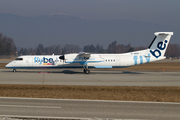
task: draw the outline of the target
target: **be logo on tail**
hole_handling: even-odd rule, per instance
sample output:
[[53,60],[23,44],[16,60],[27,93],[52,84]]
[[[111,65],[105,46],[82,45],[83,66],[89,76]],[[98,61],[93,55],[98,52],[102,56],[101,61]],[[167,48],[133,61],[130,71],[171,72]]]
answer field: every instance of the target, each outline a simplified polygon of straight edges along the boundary
[[150,50],[150,52],[153,56],[157,58],[161,56],[161,51],[165,49],[167,46],[168,45],[166,45],[168,41],[166,39],[164,42],[162,41],[157,44],[157,49],[153,50],[155,51]]

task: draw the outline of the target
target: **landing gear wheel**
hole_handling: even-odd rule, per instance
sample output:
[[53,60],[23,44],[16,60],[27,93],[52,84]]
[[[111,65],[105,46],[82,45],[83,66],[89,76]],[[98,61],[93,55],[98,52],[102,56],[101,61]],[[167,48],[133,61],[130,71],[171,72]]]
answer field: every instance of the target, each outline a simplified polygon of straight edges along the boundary
[[86,70],[86,74],[89,74],[91,72],[88,70]]
[[16,69],[13,69],[13,72],[16,72]]
[[83,73],[89,74],[90,72],[90,70],[86,69],[82,70],[85,72]]

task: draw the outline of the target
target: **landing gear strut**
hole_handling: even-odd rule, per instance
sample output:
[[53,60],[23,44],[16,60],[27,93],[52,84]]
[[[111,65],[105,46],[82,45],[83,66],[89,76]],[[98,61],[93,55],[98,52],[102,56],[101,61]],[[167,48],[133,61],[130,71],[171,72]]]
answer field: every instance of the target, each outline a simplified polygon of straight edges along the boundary
[[89,74],[90,72],[90,70],[89,70],[87,65],[86,65],[83,70],[85,72],[83,73]]

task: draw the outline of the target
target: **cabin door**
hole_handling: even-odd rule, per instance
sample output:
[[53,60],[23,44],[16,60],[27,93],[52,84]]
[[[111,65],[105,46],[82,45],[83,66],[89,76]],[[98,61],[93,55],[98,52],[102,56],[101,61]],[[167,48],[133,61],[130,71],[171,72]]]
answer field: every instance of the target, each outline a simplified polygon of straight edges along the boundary
[[33,59],[34,58],[30,57],[28,59],[28,64],[29,66],[33,66]]

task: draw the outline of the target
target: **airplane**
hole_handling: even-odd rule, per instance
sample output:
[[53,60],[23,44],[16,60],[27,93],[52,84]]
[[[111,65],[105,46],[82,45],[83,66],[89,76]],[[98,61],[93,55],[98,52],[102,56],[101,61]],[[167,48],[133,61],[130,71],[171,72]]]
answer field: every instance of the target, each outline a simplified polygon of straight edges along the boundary
[[6,68],[12,68],[14,73],[15,71],[16,73],[16,69],[28,69],[39,68],[37,69],[46,68],[83,68],[83,72],[87,74],[91,73],[90,72],[89,68],[120,68],[133,66],[160,60],[167,58],[164,55],[169,43],[170,39],[173,34],[173,32],[155,32],[155,37],[150,45],[147,49],[131,52],[119,54],[94,54],[83,52],[71,54],[53,55],[28,55],[20,56],[6,65]]

